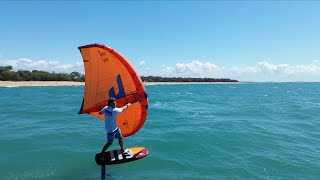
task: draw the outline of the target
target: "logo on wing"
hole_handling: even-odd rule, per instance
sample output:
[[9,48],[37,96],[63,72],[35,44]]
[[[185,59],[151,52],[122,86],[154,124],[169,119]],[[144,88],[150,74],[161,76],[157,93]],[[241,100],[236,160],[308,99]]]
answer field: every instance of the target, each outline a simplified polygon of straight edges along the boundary
[[107,56],[106,58],[106,52],[104,52],[98,51],[100,57],[103,62],[105,63],[110,60],[108,58]]
[[124,97],[125,97],[125,92],[122,81],[120,74],[117,77],[117,83],[119,91],[116,95],[115,90],[115,89],[113,86],[109,91],[109,97],[113,97],[117,99]]

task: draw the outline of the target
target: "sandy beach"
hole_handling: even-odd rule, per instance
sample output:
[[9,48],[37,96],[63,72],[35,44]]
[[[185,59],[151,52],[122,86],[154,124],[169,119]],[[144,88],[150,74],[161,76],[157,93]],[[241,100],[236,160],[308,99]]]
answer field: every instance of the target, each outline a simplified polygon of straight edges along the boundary
[[83,86],[84,84],[84,82],[79,82],[61,81],[0,81],[0,87],[7,87],[24,86]]
[[[6,87],[25,86],[82,86],[86,83],[82,82],[78,82],[62,81],[0,81],[0,87]],[[239,84],[239,82],[146,82],[143,84],[148,85],[156,85],[163,84],[161,85],[172,84]]]

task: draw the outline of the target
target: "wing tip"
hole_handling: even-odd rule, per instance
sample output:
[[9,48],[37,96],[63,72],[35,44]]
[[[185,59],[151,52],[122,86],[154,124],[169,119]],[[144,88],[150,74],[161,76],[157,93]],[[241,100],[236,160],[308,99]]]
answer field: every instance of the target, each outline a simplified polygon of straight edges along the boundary
[[86,48],[93,47],[104,47],[104,45],[96,43],[87,45],[81,46],[79,46],[78,49]]

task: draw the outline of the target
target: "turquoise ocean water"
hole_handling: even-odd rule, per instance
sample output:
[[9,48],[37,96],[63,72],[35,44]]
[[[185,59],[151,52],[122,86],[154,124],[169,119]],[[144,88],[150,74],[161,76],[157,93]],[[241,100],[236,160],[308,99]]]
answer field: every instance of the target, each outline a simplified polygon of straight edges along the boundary
[[[147,121],[141,130],[133,136],[124,139],[125,146],[129,147],[138,146],[146,146],[149,150],[149,156],[141,160],[129,163],[107,167],[107,179],[320,179],[320,83],[255,83],[253,84],[170,85],[150,85],[146,86],[149,97],[149,113]],[[101,150],[105,140],[103,122],[93,116],[77,114],[81,105],[83,94],[83,86],[72,86],[68,87],[0,87],[0,179],[100,179],[100,167],[95,164],[94,155]],[[116,141],[110,149],[118,148]]]

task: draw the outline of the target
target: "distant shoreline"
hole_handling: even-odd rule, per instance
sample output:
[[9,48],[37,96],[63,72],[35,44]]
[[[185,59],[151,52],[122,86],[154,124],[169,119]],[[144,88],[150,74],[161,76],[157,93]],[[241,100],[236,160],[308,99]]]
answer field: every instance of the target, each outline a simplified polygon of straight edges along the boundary
[[0,87],[7,87],[24,86],[83,86],[84,84],[84,82],[80,82],[64,81],[0,81]]
[[[0,87],[7,87],[26,86],[84,86],[85,83],[83,82],[62,81],[0,81]],[[241,82],[144,82],[145,85],[159,85],[178,84],[241,84]]]

